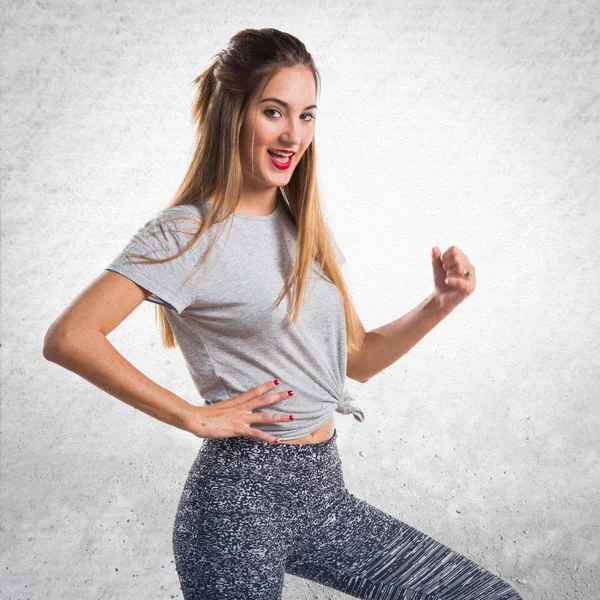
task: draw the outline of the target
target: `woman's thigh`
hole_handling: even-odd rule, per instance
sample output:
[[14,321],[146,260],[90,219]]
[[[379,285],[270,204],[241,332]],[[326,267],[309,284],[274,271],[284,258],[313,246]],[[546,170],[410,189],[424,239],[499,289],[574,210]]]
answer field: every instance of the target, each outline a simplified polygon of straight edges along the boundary
[[176,567],[184,600],[277,600],[281,598],[284,576],[284,556],[272,550],[277,542],[277,535],[272,522],[273,508],[252,482],[211,474],[192,468],[185,484],[175,518],[173,533],[173,545]]
[[312,580],[358,598],[380,600],[520,600],[520,596],[509,584],[466,557],[452,550],[432,538],[343,489],[334,502],[323,507],[323,512],[307,525],[306,533],[286,563],[286,572]]

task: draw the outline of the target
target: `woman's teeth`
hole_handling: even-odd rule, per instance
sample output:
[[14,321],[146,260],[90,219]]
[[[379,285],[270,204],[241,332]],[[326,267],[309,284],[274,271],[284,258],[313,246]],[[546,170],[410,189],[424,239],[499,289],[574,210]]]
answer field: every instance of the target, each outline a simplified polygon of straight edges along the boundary
[[274,151],[268,150],[269,154],[270,154],[279,162],[284,163],[288,162],[291,156],[292,155],[278,153]]

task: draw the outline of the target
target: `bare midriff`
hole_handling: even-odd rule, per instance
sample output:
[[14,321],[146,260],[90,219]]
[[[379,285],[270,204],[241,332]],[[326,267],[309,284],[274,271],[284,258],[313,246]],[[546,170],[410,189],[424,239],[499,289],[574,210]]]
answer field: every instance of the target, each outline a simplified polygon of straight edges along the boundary
[[313,432],[301,438],[286,440],[280,440],[279,444],[306,444],[323,442],[331,438],[334,432],[334,417],[332,416],[330,420]]

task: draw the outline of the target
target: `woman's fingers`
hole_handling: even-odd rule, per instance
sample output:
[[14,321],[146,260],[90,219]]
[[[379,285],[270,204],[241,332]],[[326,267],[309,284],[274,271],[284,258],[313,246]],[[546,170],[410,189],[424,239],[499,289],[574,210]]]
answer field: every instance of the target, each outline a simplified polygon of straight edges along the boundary
[[275,384],[273,380],[250,389],[235,397],[234,406],[239,406],[241,403],[249,411],[283,400],[293,395],[293,390],[288,390],[268,393],[280,383]]
[[279,385],[279,380],[269,380],[242,393],[226,400],[231,406],[236,406],[252,399],[257,398],[270,391]]
[[294,416],[290,414],[281,414],[266,412],[252,412],[254,409],[276,403],[293,395],[293,391],[289,390],[274,392],[269,391],[280,384],[272,380],[249,390],[240,395],[242,402],[249,413],[247,416],[248,422],[248,427],[246,435],[272,443],[278,443],[279,440],[275,437],[270,435],[250,425],[254,423],[279,422],[293,420]]
[[202,407],[202,419],[200,423],[202,432],[199,437],[233,437],[239,435],[256,438],[272,443],[278,442],[277,438],[265,433],[256,427],[252,427],[252,423],[279,422],[293,420],[294,416],[287,413],[281,414],[263,411],[253,412],[253,410],[279,402],[293,395],[293,390],[271,392],[280,382],[276,380],[270,380],[238,395],[213,404],[208,408]]
[[290,421],[294,420],[294,415],[289,413],[280,414],[276,413],[262,412],[256,412],[251,414],[250,422],[261,422],[261,423],[274,421],[279,422],[286,421]]
[[259,439],[267,442],[273,444],[279,443],[278,439],[265,433],[258,429],[250,427],[245,437],[249,437]]

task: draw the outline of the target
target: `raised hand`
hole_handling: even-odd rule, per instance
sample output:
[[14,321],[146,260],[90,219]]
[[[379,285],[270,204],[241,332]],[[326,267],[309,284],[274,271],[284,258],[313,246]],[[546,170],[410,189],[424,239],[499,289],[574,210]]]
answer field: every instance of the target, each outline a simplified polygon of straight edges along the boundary
[[470,263],[465,253],[456,246],[450,246],[442,255],[440,250],[436,245],[432,250],[431,256],[434,276],[434,293],[442,309],[448,312],[452,310],[469,295],[474,291],[476,284],[476,267]]

